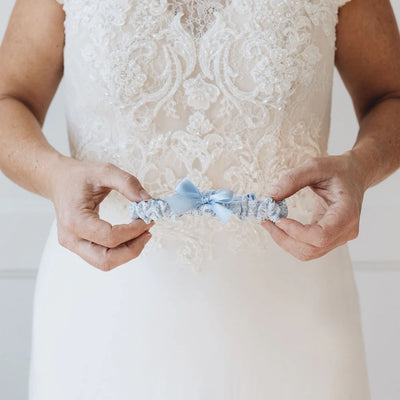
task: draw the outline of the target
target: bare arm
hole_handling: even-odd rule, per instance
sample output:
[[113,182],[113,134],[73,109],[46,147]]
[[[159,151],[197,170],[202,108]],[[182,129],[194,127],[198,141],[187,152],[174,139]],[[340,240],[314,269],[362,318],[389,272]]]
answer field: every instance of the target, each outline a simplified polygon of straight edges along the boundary
[[6,176],[20,186],[52,201],[56,212],[59,243],[79,255],[89,263],[102,270],[110,270],[138,256],[151,236],[148,230],[152,226],[139,219],[127,224],[113,225],[99,218],[99,204],[113,188],[117,190],[131,201],[138,201],[151,197],[141,194],[144,189],[137,178],[109,163],[94,163],[87,161],[79,161],[61,154],[50,145],[43,134],[42,129],[46,114],[63,74],[64,20],[65,16],[61,5],[54,0],[17,0],[13,10],[5,36],[0,49],[0,168]]
[[17,0],[12,13],[0,50],[0,167],[4,174],[23,188],[50,199],[50,178],[49,173],[55,170],[54,165],[61,156],[46,140],[41,130],[49,106],[56,91],[63,74],[64,14],[61,6],[55,0]]
[[357,139],[351,152],[358,160],[366,174],[365,188],[371,187],[386,178],[400,167],[400,36],[398,26],[389,0],[353,0],[342,7],[337,28],[337,48],[335,60],[335,64],[346,87],[351,96],[360,126]]
[[315,206],[311,224],[303,224],[291,218],[282,218],[274,225],[270,220],[262,223],[274,239],[276,243],[300,260],[306,261],[320,257],[337,247],[358,236],[360,215],[364,194],[368,188],[380,182],[400,167],[400,37],[390,0],[352,0],[340,8],[337,29],[335,64],[348,91],[351,96],[360,127],[357,139],[352,149],[340,155],[311,158],[299,166],[289,171],[279,180],[276,193],[269,193],[274,199],[279,200],[289,197],[305,186],[309,186],[319,196],[320,202]]

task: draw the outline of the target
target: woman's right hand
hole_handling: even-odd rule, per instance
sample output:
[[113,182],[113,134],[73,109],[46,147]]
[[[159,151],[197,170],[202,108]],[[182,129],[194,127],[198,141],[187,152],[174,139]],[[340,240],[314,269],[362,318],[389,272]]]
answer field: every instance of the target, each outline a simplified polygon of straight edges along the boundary
[[58,240],[61,245],[77,254],[91,265],[103,271],[108,271],[139,256],[145,245],[152,236],[148,229],[154,225],[154,221],[148,224],[141,219],[138,219],[126,224],[113,225],[99,218],[99,205],[113,188],[119,192],[131,201],[140,201],[152,198],[144,189],[136,177],[110,163],[93,162],[84,160],[80,161],[70,157],[62,156],[54,171],[51,171],[51,200],[54,204],[57,220]]

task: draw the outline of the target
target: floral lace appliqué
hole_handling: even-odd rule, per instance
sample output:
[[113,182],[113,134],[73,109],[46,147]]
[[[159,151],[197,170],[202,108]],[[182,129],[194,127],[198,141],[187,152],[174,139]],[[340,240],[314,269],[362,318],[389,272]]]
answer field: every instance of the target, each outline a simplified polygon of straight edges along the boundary
[[[136,176],[153,197],[163,197],[171,193],[185,175],[197,186],[209,189],[227,188],[237,193],[253,192],[258,198],[265,197],[270,187],[287,171],[309,158],[326,154],[329,126],[331,93],[338,0],[224,0],[148,0],[104,0],[85,2],[78,0],[64,0],[65,19],[64,80],[67,117],[71,154],[74,158],[111,162]],[[194,218],[189,216],[176,222],[160,221],[152,228],[153,238],[146,247],[147,252],[154,246],[167,247],[171,236],[181,244],[178,256],[183,264],[200,265],[213,254],[213,235],[226,235],[226,247],[232,251],[256,251],[267,248],[271,239],[259,222],[231,220],[226,226],[208,217]],[[308,220],[313,208],[313,192],[306,188],[287,199],[289,217]],[[127,199],[113,191],[104,201],[128,218]]]

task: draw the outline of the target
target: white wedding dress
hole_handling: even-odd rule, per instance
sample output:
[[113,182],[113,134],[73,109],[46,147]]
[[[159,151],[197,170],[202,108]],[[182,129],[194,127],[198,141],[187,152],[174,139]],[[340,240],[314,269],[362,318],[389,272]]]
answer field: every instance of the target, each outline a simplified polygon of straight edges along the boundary
[[[139,257],[105,274],[58,243],[56,218],[50,230],[39,267],[35,294],[29,400],[370,400],[369,388],[357,290],[347,244],[333,250],[324,256],[304,263],[279,247],[255,218],[241,221],[233,214],[226,225],[207,214],[201,217],[185,216],[175,222],[160,219],[151,230],[154,235]],[[261,199],[284,172],[311,157],[327,155],[336,31],[340,6],[349,0],[261,0],[64,0],[65,20],[64,73],[65,106],[71,154],[73,158],[110,162],[135,175],[154,198],[172,195],[178,182],[186,176],[201,190],[232,189],[237,195],[252,192]],[[310,222],[317,197],[308,186],[287,199],[288,216],[304,223]],[[129,222],[128,200],[113,190],[100,206],[100,217],[114,224]]]

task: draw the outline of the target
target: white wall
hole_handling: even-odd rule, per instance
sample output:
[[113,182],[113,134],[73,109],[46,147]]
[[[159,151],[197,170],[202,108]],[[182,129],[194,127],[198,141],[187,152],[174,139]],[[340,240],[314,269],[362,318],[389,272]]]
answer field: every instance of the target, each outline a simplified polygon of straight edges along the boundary
[[[366,192],[361,218],[359,237],[350,242],[350,251],[354,262],[355,274],[361,301],[363,325],[373,400],[396,400],[400,398],[400,296],[400,259],[398,225],[400,218],[400,170],[382,183]],[[29,355],[32,298],[35,272],[54,211],[50,202],[19,187],[0,174],[0,223],[3,228],[0,233],[0,304],[0,398],[11,400],[25,400]],[[331,131],[329,149],[331,154],[339,154],[352,147],[357,134],[358,127],[350,99],[338,75],[335,70]],[[69,155],[67,136],[63,111],[62,83],[49,111],[44,128],[44,132],[50,143],[64,154]],[[13,0],[1,0],[0,5],[0,41],[3,35],[13,4]],[[400,22],[400,3],[396,0],[392,4]]]

